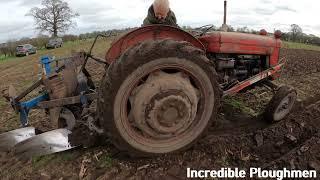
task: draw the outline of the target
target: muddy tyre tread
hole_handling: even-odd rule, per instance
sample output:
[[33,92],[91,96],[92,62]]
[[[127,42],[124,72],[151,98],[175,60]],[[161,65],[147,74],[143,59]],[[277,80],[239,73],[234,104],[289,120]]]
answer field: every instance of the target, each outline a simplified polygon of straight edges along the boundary
[[110,65],[102,80],[100,88],[98,107],[100,114],[100,123],[106,132],[106,134],[113,144],[122,152],[134,157],[149,157],[157,154],[142,152],[134,148],[123,139],[117,130],[114,122],[113,113],[113,105],[118,90],[125,79],[129,75],[140,66],[155,59],[174,57],[187,59],[198,65],[203,69],[210,79],[215,95],[215,104],[213,109],[211,118],[205,131],[196,139],[186,147],[178,150],[179,151],[185,150],[191,146],[200,138],[204,135],[215,119],[220,105],[220,99],[222,92],[219,87],[217,80],[218,75],[205,55],[203,51],[195,47],[191,44],[187,42],[179,42],[172,40],[159,40],[155,41],[146,41],[126,50],[121,57]]

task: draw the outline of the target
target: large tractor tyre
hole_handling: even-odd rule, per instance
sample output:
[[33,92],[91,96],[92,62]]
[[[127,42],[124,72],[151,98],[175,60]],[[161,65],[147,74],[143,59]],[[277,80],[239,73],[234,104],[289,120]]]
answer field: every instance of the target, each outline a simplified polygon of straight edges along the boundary
[[293,89],[287,86],[281,86],[276,92],[268,104],[265,110],[264,115],[265,119],[269,122],[273,123],[278,122],[284,119],[291,111],[294,106],[295,103],[297,98],[297,92]]
[[145,41],[144,42],[129,49],[115,62],[110,65],[102,81],[98,108],[102,115],[100,123],[113,143],[119,150],[132,156],[145,157],[180,151],[189,147],[193,144],[201,137],[217,116],[217,110],[220,104],[221,91],[217,82],[217,75],[215,71],[211,66],[203,51],[193,46],[187,42],[178,42],[171,40]]

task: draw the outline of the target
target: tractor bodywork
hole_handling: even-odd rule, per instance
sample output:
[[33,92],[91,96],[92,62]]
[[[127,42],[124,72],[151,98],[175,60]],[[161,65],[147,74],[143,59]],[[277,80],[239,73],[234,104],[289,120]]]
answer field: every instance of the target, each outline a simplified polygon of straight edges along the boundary
[[204,36],[199,38],[199,39],[206,48],[207,53],[224,54],[229,54],[252,55],[260,55],[267,56],[270,60],[268,65],[271,67],[278,64],[279,55],[281,46],[281,40],[276,38],[263,35],[256,35],[243,33],[227,32],[214,32]]
[[273,79],[277,78],[283,64],[279,60],[280,49],[282,43],[279,38],[262,35],[256,35],[243,33],[227,32],[212,32],[200,37],[196,37],[180,29],[168,26],[158,25],[153,25],[136,29],[124,35],[114,42],[105,57],[108,63],[115,61],[128,49],[136,45],[145,41],[152,41],[164,39],[170,39],[178,41],[186,41],[190,43],[194,46],[205,51],[208,57],[215,66],[217,72],[220,76],[220,84],[224,85],[223,89],[226,95],[234,94],[247,87],[267,78]]
[[[153,25],[136,29],[122,36],[114,42],[103,59],[92,56],[91,52],[97,38],[88,53],[83,52],[74,57],[63,59],[65,63],[61,67],[56,63],[56,69],[50,69],[50,65],[60,60],[51,60],[44,57],[41,62],[44,69],[44,76],[36,83],[19,95],[11,93],[6,97],[17,112],[20,113],[22,126],[28,126],[27,116],[30,109],[35,108],[46,109],[55,128],[65,128],[59,130],[51,131],[37,135],[34,128],[25,128],[0,135],[0,149],[8,149],[14,146],[21,149],[16,151],[31,156],[38,152],[42,155],[66,150],[83,144],[69,144],[69,134],[75,130],[78,124],[83,124],[92,132],[108,137],[120,149],[137,156],[155,155],[183,150],[197,141],[216,118],[220,101],[223,96],[233,95],[248,87],[261,82],[275,90],[278,88],[270,80],[277,78],[283,64],[279,57],[281,42],[279,38],[239,33],[219,32],[206,33],[196,36],[177,28],[160,25]],[[271,121],[278,121],[284,118],[290,111],[297,95],[292,89],[282,88],[280,95],[272,99],[271,106],[267,111]],[[96,91],[85,65],[90,58],[106,66],[106,71],[101,81],[100,89]],[[24,97],[39,86],[44,86],[45,91],[39,97],[25,103],[21,101]],[[97,99],[97,113],[91,113],[87,107]],[[34,144],[39,147],[46,147],[43,152],[34,148]],[[20,136],[27,137],[21,140]],[[7,143],[11,147],[5,147]]]

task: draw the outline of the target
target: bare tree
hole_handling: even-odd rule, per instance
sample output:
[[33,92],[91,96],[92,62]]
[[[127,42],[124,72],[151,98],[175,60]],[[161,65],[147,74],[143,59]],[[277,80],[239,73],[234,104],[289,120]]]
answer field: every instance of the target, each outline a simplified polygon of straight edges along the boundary
[[3,43],[4,44],[0,44],[0,55],[4,55],[4,58],[6,58],[9,52],[7,44]]
[[48,41],[49,41],[50,37],[46,35],[39,34],[37,37],[32,39],[32,45],[33,45],[40,49],[45,48]]
[[238,28],[237,28],[236,32],[237,30],[237,32],[248,33],[250,32],[249,28],[246,26]]
[[28,16],[32,16],[35,20],[36,28],[43,32],[45,31],[53,34],[54,37],[57,37],[58,33],[61,32],[65,32],[71,27],[76,24],[73,22],[73,18],[74,18],[80,15],[79,14],[72,11],[73,10],[69,7],[68,3],[61,0],[42,0],[41,5],[42,3],[43,8],[36,7],[32,8],[27,15]]
[[17,40],[8,40],[6,44],[7,46],[7,50],[6,48],[7,54],[7,55],[11,56],[15,56],[16,48],[18,44]]
[[291,30],[292,38],[292,39],[294,42],[298,40],[299,37],[302,33],[302,29],[299,25],[295,24],[292,24],[291,27],[290,32]]

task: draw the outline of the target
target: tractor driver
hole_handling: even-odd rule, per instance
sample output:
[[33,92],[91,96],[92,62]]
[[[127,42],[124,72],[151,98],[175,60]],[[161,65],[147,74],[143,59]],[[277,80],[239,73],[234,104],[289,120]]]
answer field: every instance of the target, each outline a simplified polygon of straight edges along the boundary
[[149,8],[147,17],[145,18],[143,22],[143,26],[155,24],[161,24],[173,26],[178,27],[176,18],[174,12],[170,10],[169,1],[170,0],[154,0],[154,2]]

